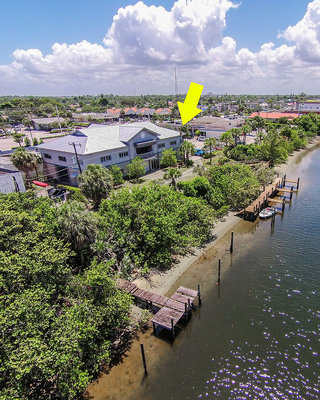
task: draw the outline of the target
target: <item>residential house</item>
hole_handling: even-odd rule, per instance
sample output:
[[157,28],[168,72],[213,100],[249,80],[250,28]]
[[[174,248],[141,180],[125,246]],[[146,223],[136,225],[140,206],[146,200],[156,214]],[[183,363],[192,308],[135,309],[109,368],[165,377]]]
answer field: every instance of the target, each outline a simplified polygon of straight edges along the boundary
[[77,185],[76,177],[80,174],[80,170],[85,170],[89,164],[99,164],[105,167],[109,167],[112,165],[118,165],[123,171],[132,160],[139,155],[145,162],[145,167],[147,172],[158,169],[160,164],[161,152],[165,149],[172,148],[175,150],[179,149],[182,140],[179,132],[173,130],[160,127],[148,121],[119,125],[93,125],[88,128],[75,130],[72,134],[64,136],[38,146],[43,161],[45,173],[48,179],[73,185]]

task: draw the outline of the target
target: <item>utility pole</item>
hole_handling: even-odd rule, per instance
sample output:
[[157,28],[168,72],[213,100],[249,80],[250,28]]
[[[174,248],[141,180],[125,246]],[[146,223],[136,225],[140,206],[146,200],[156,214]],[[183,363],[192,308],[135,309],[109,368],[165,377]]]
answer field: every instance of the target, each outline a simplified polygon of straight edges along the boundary
[[55,106],[57,115],[58,117],[58,123],[60,131],[60,133],[62,133],[62,129],[61,126],[59,113],[58,108],[59,107]]
[[175,81],[175,95],[177,99],[178,90],[177,77],[177,72],[175,67],[175,75],[174,73]]
[[80,146],[81,148],[81,144],[79,143],[72,142],[70,143],[69,144],[69,145],[73,145],[75,155],[79,170],[79,171],[81,175],[82,171],[78,156],[77,149],[76,151],[76,146]]

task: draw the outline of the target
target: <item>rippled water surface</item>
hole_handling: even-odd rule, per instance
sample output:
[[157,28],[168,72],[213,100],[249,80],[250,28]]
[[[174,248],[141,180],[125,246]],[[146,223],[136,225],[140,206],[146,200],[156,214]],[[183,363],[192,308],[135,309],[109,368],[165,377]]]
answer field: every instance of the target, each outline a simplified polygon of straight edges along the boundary
[[205,398],[212,399],[320,399],[320,363],[319,359],[320,345],[320,200],[320,148],[305,156],[290,172],[290,177],[301,176],[302,181],[299,192],[293,199],[291,206],[287,205],[284,216],[277,215],[274,231],[271,227],[270,221],[258,222],[249,233],[236,236],[235,253],[227,260],[231,265],[223,276],[221,288],[209,283],[204,293],[202,308],[195,312],[192,321],[179,334],[168,355],[155,374],[148,379],[137,398],[154,400],[171,399],[177,400]]

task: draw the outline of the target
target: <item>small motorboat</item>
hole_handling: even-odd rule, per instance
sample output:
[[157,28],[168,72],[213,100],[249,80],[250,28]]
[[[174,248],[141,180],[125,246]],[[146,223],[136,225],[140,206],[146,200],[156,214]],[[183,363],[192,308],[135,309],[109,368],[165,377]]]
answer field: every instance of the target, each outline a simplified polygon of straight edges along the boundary
[[264,208],[259,214],[259,217],[262,219],[270,218],[271,217],[275,214],[276,214],[277,210],[275,207],[266,207],[268,208]]

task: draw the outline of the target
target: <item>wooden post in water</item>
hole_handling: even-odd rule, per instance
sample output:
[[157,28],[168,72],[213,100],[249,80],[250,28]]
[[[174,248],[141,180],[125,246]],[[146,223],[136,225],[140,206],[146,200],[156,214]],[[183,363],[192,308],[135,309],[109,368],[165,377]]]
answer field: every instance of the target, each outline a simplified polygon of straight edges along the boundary
[[234,233],[232,230],[231,234],[231,238],[230,249],[230,253],[234,252],[233,251],[234,237]]
[[191,318],[191,310],[192,310],[190,298],[188,298],[188,318]]
[[220,281],[221,267],[221,259],[219,259],[218,270],[218,277],[217,284],[220,285]]
[[293,186],[291,186],[290,196],[290,200],[292,200],[293,192]]
[[199,305],[201,305],[202,301],[201,300],[200,289],[200,285],[198,285],[198,297]]
[[271,225],[271,227],[274,227],[275,223],[275,219],[276,215],[275,212],[272,216]]
[[283,178],[283,187],[285,187],[286,181],[286,173]]
[[174,321],[175,320],[171,319],[171,330],[173,338],[175,337],[174,325]]
[[282,212],[284,212],[285,206],[285,197],[283,197],[282,210]]
[[299,188],[300,180],[300,176],[297,181],[297,191]]
[[146,361],[144,349],[143,343],[140,344],[141,349],[142,359],[145,372],[145,376],[146,375],[148,374]]

